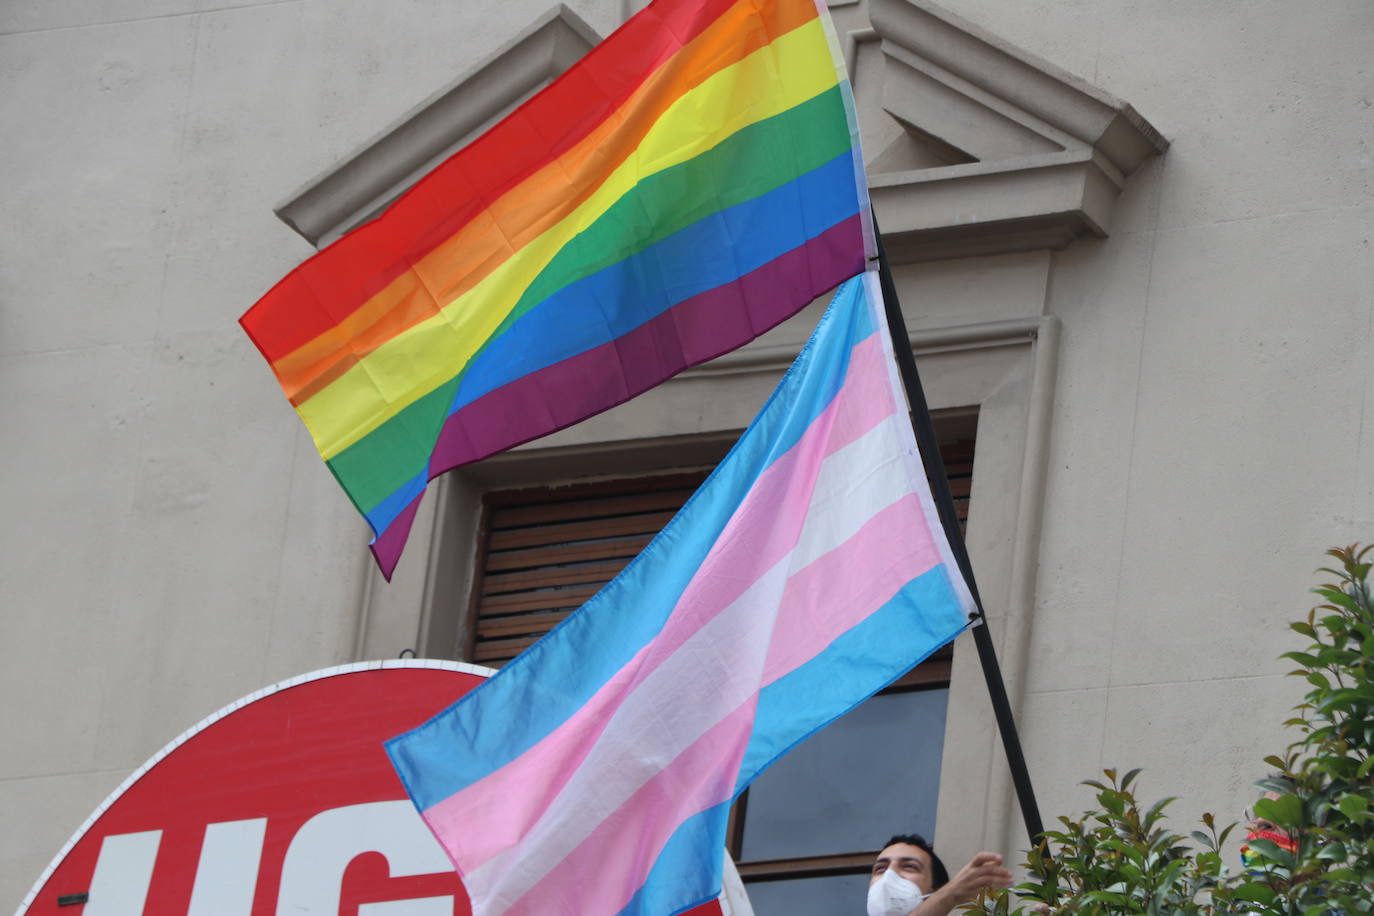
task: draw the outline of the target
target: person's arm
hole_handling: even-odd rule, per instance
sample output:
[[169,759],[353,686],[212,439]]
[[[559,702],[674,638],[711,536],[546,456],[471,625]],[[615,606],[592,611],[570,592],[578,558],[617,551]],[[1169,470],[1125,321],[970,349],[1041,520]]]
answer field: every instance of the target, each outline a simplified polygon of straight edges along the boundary
[[1012,881],[1012,873],[1003,866],[1003,856],[987,851],[976,854],[945,886],[934,891],[915,909],[907,916],[946,916],[958,906],[972,900],[984,889],[1009,887]]

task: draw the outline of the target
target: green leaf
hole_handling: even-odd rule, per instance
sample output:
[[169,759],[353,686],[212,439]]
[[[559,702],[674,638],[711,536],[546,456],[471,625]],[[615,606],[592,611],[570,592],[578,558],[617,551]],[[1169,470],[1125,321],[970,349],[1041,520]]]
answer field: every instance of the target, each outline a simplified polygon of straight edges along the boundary
[[1192,831],[1191,835],[1194,840],[1202,846],[1210,850],[1215,849],[1212,838],[1207,834],[1200,831]]
[[1296,632],[1309,638],[1316,639],[1317,635],[1315,629],[1307,622],[1300,621],[1291,623],[1289,627]]
[[1276,896],[1275,891],[1265,885],[1251,882],[1237,887],[1235,893],[1237,898],[1248,901],[1264,904],[1272,902]]
[[1350,819],[1362,819],[1368,807],[1366,799],[1359,795],[1347,794],[1337,804],[1338,809]]
[[1357,613],[1359,609],[1354,599],[1349,595],[1343,592],[1332,589],[1319,590],[1319,592],[1334,604],[1338,606]]
[[1292,869],[1294,865],[1294,854],[1280,848],[1272,841],[1263,839],[1251,839],[1246,842],[1253,852],[1259,853],[1263,859],[1283,869]]
[[1343,862],[1348,858],[1348,853],[1345,846],[1338,841],[1333,841],[1323,846],[1317,851],[1316,856],[1317,860]]
[[1254,781],[1253,785],[1257,788],[1280,795],[1289,792],[1292,787],[1292,783],[1286,779],[1265,777],[1265,778]]
[[1321,663],[1320,659],[1316,656],[1308,653],[1297,651],[1290,651],[1281,654],[1278,658],[1292,660],[1303,666],[1308,668],[1319,667]]
[[1283,827],[1296,827],[1300,825],[1302,813],[1302,806],[1297,797],[1289,793],[1285,793],[1277,798],[1266,798],[1256,801],[1254,808],[1256,815]]
[[1158,801],[1148,809],[1145,820],[1147,826],[1152,824],[1162,816],[1163,809],[1171,803],[1177,800],[1177,796],[1169,796]]

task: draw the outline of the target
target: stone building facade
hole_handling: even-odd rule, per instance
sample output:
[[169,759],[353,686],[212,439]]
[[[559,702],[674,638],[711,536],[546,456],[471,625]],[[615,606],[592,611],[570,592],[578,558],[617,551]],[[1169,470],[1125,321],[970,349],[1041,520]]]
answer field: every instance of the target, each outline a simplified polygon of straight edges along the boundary
[[[875,206],[941,435],[968,454],[967,537],[1044,813],[1069,813],[1090,799],[1076,784],[1106,766],[1145,766],[1145,793],[1182,795],[1174,816],[1240,811],[1301,687],[1284,677],[1285,622],[1305,611],[1323,548],[1374,536],[1374,4],[1354,0],[1295,7],[1270,0],[1194,3],[829,0],[854,83]],[[63,0],[0,7],[0,441],[9,518],[0,552],[0,818],[0,901],[17,901],[85,815],[133,769],[183,728],[245,693],[307,670],[410,650],[445,658],[478,656],[493,513],[502,505],[556,501],[570,484],[601,495],[710,468],[752,416],[820,314],[815,306],[754,343],[588,422],[449,476],[429,499],[393,583],[381,582],[365,549],[366,528],[338,489],[236,319],[265,289],[313,250],[369,216],[437,159],[556,75],[633,10],[630,0],[132,0],[122,3]],[[1015,852],[1023,838],[973,649],[964,639],[900,695],[922,699],[870,708],[855,758],[917,760],[939,804],[921,814],[952,861],[985,847]],[[761,916],[817,882],[855,869],[853,856],[909,825],[867,817],[868,845],[844,837],[791,849],[751,844],[745,819],[739,851],[754,885]],[[849,786],[829,775],[836,804],[875,793],[916,814],[900,785]],[[825,836],[823,813],[778,819],[774,830]],[[777,807],[801,791],[781,778],[770,787]],[[917,746],[884,743],[914,731]]]

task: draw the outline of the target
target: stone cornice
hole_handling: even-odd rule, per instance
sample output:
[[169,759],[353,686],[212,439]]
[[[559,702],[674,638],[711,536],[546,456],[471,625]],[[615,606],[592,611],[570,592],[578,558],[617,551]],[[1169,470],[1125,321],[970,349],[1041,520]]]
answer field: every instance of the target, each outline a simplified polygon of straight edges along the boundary
[[1019,158],[1003,162],[986,162],[871,176],[870,193],[890,258],[899,263],[1047,248],[1060,249],[1081,236],[1105,236],[1112,204],[1121,187],[1121,174],[1092,150],[1074,150]]
[[[1081,236],[1106,236],[1114,201],[1127,177],[1151,156],[1166,150],[1168,142],[1127,104],[925,0],[869,0],[872,28],[850,33],[846,53],[852,72],[861,44],[871,54],[873,41],[881,47],[882,79],[855,87],[859,93],[879,92],[879,103],[864,110],[880,110],[901,126],[901,144],[868,152],[871,196],[893,261],[906,262],[1065,246]],[[574,63],[600,40],[594,29],[561,3],[467,73],[405,115],[277,208],[277,215],[314,245],[323,245],[372,216],[426,172]]]
[[1127,103],[965,21],[928,0],[870,0],[870,16],[883,53],[881,108],[936,160],[954,164],[894,169],[894,156],[880,150],[870,161],[870,188],[891,258],[912,261],[1065,246],[1082,235],[1106,236],[1113,203],[1127,177],[1152,156],[1167,150],[1167,141]]

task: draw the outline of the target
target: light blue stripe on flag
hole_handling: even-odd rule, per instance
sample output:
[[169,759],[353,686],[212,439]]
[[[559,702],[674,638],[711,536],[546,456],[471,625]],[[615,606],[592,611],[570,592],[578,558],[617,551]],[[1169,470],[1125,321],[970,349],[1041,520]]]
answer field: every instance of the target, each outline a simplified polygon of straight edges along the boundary
[[[798,743],[868,698],[877,683],[881,686],[891,683],[960,633],[967,624],[946,568],[941,564],[911,582],[872,615],[831,644],[823,653],[761,690],[753,734],[745,752],[735,792],[737,797],[754,778]],[[922,642],[930,646],[924,656],[913,661],[909,646]],[[893,638],[894,633],[910,634],[911,640]]]
[[730,803],[726,802],[708,809],[683,822],[666,844],[655,863],[645,883],[618,916],[634,916],[638,914],[668,914],[679,913],[715,898],[719,893],[722,881],[724,845]]

